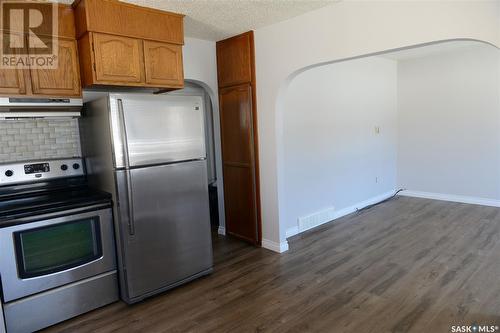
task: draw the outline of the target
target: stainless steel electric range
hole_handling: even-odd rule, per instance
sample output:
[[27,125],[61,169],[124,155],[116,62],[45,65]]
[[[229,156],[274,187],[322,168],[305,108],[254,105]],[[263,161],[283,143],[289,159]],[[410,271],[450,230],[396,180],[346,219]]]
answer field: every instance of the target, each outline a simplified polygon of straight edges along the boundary
[[118,289],[114,235],[110,194],[88,188],[81,158],[0,165],[0,272],[3,313],[7,333],[16,332],[32,332],[118,300]]

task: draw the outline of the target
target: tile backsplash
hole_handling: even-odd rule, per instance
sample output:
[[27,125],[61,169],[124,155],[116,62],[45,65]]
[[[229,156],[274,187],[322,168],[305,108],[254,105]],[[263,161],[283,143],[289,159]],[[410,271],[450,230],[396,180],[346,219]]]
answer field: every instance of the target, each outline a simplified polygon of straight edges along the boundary
[[81,152],[78,119],[33,119],[11,120],[0,120],[0,163],[5,163],[29,160],[50,159],[76,157],[81,157]]

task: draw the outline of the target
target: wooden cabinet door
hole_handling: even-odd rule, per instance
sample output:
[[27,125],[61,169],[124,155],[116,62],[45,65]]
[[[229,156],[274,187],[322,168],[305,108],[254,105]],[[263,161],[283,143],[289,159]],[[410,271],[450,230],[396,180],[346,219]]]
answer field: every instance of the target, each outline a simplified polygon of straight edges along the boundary
[[217,56],[218,78],[219,87],[226,87],[253,81],[254,52],[253,47],[253,32],[243,34],[221,41],[217,42]]
[[81,96],[81,88],[79,70],[79,65],[77,53],[77,44],[75,40],[58,39],[58,66],[54,69],[46,69],[30,68],[33,94],[38,95],[61,96]]
[[184,80],[183,73],[182,50],[182,46],[165,43],[144,40],[144,58],[146,83],[149,85],[153,85],[175,87],[182,87]]
[[24,70],[20,69],[6,69],[0,68],[0,95],[21,95],[26,94],[26,86],[24,76]]
[[255,244],[259,243],[257,203],[254,136],[252,102],[252,93],[250,84],[242,85],[219,90],[221,133],[223,162],[224,194],[226,217],[226,231],[230,234],[246,240]]
[[24,77],[23,70],[19,69],[20,70],[12,69],[0,69],[0,95],[21,95],[26,94],[26,89]]
[[144,72],[143,57],[142,40],[131,38],[104,34],[94,33],[93,38],[96,83],[107,84],[118,84],[123,83],[123,85],[144,83]]

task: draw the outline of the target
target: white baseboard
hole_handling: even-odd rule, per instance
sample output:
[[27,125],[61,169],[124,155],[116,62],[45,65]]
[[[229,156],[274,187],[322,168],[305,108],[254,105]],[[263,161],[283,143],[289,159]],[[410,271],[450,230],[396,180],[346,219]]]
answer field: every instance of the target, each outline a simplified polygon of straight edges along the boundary
[[[397,190],[392,190],[392,191],[384,193],[353,205],[347,207],[339,210],[334,213],[331,220],[322,223],[315,226],[314,227],[330,222],[355,212],[359,209],[361,209],[384,200],[394,195]],[[309,230],[309,229],[300,230],[298,225],[288,228],[286,231],[286,237],[288,238],[303,232]]]
[[422,198],[462,203],[479,205],[496,207],[500,207],[500,200],[490,199],[486,198],[465,196],[448,194],[436,193],[418,191],[404,190],[397,195],[412,197]]
[[219,226],[218,230],[218,234],[221,235],[225,236],[226,234],[226,232],[225,227],[221,226]]
[[288,246],[288,242],[286,241],[279,243],[265,239],[262,239],[262,247],[267,249],[278,253],[282,253],[288,251],[289,247]]
[[[278,253],[282,253],[288,251],[288,242],[286,241],[279,243],[265,239],[262,239],[262,247]],[[226,232],[225,227],[219,226],[218,230],[218,234],[226,236]]]

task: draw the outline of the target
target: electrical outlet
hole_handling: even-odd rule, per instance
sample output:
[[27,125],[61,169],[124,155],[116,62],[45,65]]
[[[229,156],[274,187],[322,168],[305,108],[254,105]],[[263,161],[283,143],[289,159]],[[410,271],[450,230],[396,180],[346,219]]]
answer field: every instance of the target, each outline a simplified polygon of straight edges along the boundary
[[380,134],[380,126],[375,126],[375,130],[374,128],[375,131],[375,134]]

